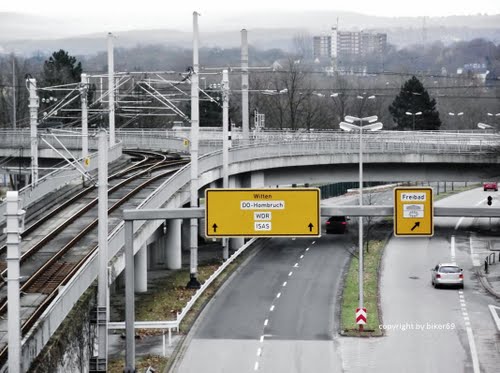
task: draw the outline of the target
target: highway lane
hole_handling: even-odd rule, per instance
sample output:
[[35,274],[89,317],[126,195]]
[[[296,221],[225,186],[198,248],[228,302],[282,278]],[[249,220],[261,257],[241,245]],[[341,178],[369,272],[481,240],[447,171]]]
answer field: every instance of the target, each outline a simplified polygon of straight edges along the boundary
[[[312,240],[273,239],[270,246],[260,252],[220,293],[202,317],[201,325],[193,335],[177,372],[244,372],[248,371],[281,372],[339,371],[346,372],[390,372],[404,369],[409,372],[496,372],[500,363],[498,347],[500,342],[493,328],[487,304],[499,304],[485,292],[475,277],[471,252],[471,246],[477,255],[485,246],[478,233],[468,232],[489,223],[489,219],[436,218],[436,232],[434,238],[391,238],[384,255],[381,281],[383,326],[389,328],[385,337],[366,339],[341,337],[337,334],[337,276],[324,278],[336,288],[331,294],[315,282],[325,276],[322,271],[341,272],[341,267],[327,265],[329,255],[338,255],[347,260],[347,249],[355,249],[357,231],[354,218],[349,234],[323,236],[305,252]],[[440,261],[455,261],[465,269],[466,289],[433,289],[430,283],[430,268]],[[470,206],[484,204],[486,194],[479,188],[437,202],[443,206]],[[390,192],[375,194],[374,203],[389,204]],[[350,205],[356,200],[352,195],[337,199]],[[329,250],[323,249],[323,245],[331,246]],[[453,236],[455,245],[450,247]],[[318,311],[327,308],[328,313]]]
[[225,285],[205,310],[176,371],[184,373],[191,372],[284,372],[339,371],[342,364],[338,350],[332,338],[333,331],[337,329],[336,320],[337,297],[342,272],[350,255],[346,249],[352,247],[352,238],[348,235],[325,235],[317,239],[304,239],[277,238],[272,240],[242,268],[238,271],[230,282]]
[[[487,219],[435,218],[435,236],[431,238],[391,238],[384,255],[381,282],[381,304],[383,311],[383,327],[388,328],[386,337],[368,340],[349,338],[340,338],[344,372],[389,372],[401,370],[412,372],[497,372],[499,361],[498,341],[487,305],[498,303],[482,289],[475,275],[470,251],[471,243],[474,247],[474,236],[467,229],[475,229]],[[440,261],[455,262],[465,270],[465,289],[433,289],[430,283],[430,268]],[[484,204],[486,195],[479,188],[438,201],[437,206],[478,206]]]

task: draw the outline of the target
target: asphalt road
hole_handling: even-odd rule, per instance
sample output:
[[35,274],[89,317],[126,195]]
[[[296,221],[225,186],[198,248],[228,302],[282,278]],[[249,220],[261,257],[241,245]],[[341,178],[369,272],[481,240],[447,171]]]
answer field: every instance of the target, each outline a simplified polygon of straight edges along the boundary
[[286,238],[272,239],[218,294],[203,314],[200,325],[189,344],[177,372],[258,372],[290,372],[339,371],[341,364],[340,357],[332,340],[333,331],[337,328],[335,310],[341,275],[349,255],[347,250],[352,244],[350,236],[341,235],[326,235],[318,239],[294,239]]
[[[388,328],[386,337],[371,340],[348,338],[340,338],[344,372],[390,372],[402,370],[409,372],[498,372],[500,364],[499,341],[487,305],[499,303],[482,289],[474,271],[471,249],[480,245],[478,234],[469,232],[487,223],[487,219],[435,218],[435,236],[431,238],[392,238],[385,250],[381,281],[381,304],[383,311],[383,327]],[[455,262],[465,270],[465,289],[433,289],[430,282],[430,268],[439,262]],[[447,206],[472,206],[484,204],[485,193],[479,188],[439,201],[436,205]],[[452,240],[456,243],[452,248]]]
[[[489,226],[489,219],[435,218],[435,236],[431,238],[391,238],[383,256],[380,288],[383,325],[387,335],[379,338],[347,338],[338,335],[338,293],[341,274],[349,255],[347,250],[356,250],[356,227],[345,235],[325,235],[319,239],[272,239],[219,293],[202,315],[199,326],[192,335],[176,372],[386,372],[497,372],[500,365],[500,340],[496,333],[487,305],[499,303],[484,291],[475,275],[474,266],[485,252],[484,238],[478,229]],[[455,262],[465,270],[465,289],[434,289],[430,282],[430,270],[437,262]],[[472,206],[485,204],[486,194],[479,188],[437,202],[443,206]],[[392,192],[378,194],[374,203],[391,204]],[[346,197],[343,201],[352,204],[352,197]]]

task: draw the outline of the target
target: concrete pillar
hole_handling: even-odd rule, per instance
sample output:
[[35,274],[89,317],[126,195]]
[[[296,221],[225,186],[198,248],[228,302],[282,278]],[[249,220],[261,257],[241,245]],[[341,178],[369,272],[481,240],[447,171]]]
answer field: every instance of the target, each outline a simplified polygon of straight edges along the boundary
[[240,248],[240,247],[244,245],[245,241],[243,237],[237,237],[235,238],[231,238],[230,241],[230,247],[232,250],[236,250]]
[[166,243],[166,247],[167,269],[180,269],[182,264],[181,245],[181,233],[182,219],[169,219],[167,222]]
[[258,188],[263,187],[265,186],[264,177],[264,172],[261,171],[251,172],[251,187],[254,188]]
[[135,286],[135,292],[139,293],[143,292],[147,292],[147,247],[145,244],[135,255],[134,267],[135,273],[134,277],[135,281],[134,280]]

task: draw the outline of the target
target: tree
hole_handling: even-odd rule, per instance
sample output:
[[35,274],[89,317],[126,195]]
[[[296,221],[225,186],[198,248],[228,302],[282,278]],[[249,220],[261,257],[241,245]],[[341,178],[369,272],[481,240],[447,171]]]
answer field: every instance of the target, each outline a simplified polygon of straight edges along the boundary
[[81,81],[82,67],[81,62],[77,62],[76,58],[70,55],[62,49],[57,52],[54,52],[50,58],[44,62],[42,73],[42,82],[44,86],[52,86],[79,82]]
[[[436,103],[435,99],[431,99],[427,91],[419,80],[414,76],[403,84],[400,92],[389,107],[389,111],[392,116],[394,121],[397,125],[396,129],[404,130],[406,129],[427,130],[436,130],[440,128],[441,122],[439,118],[439,113],[436,109]],[[412,113],[422,112],[422,115],[408,115],[407,112]]]
[[[76,58],[70,55],[62,49],[57,52],[54,52],[50,58],[44,62],[44,63],[41,75],[41,82],[40,87],[45,87],[65,85],[73,83],[78,83],[81,81],[82,67],[81,62],[77,62]],[[41,103],[41,110],[46,111],[51,108],[67,95],[70,92],[65,90],[63,91],[58,90],[56,91],[44,91],[40,93]],[[79,105],[79,101],[77,100],[71,103],[66,109],[76,109]],[[58,117],[71,115],[69,114],[59,113]],[[78,90],[74,90],[73,95],[79,95]],[[64,119],[63,122],[68,122],[70,119]]]

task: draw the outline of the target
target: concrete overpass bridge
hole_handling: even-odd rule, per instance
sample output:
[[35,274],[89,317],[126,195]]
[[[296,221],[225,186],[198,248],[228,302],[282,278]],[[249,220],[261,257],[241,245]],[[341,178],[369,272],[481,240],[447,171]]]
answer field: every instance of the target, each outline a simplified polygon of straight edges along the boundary
[[[500,136],[488,134],[382,132],[364,135],[364,181],[478,181],[500,177],[498,168]],[[326,134],[289,134],[285,133],[256,137],[248,144],[239,139],[235,140],[229,156],[230,186],[235,187],[256,187],[312,183],[330,183],[358,180],[359,144],[356,135],[334,132]],[[30,362],[37,355],[79,298],[97,276],[97,257],[93,256],[64,288],[27,337],[23,346],[23,361]],[[139,208],[179,208],[189,201],[190,166],[186,165],[146,198]],[[117,137],[121,142],[111,149],[110,159],[117,159],[123,149],[137,148],[178,151],[188,154],[183,137],[173,136],[169,133],[149,132],[141,135],[137,132],[118,132]],[[222,177],[222,160],[221,141],[211,137],[201,140],[202,154],[199,161],[199,177],[200,197],[204,188],[211,186],[220,186]],[[21,193],[23,207],[29,209],[29,204],[42,198],[51,190],[80,178],[80,174],[69,168],[56,171],[36,187],[27,186]],[[108,241],[111,272],[115,279],[124,269],[122,250],[124,243],[123,222],[109,234]],[[135,224],[134,246],[137,250],[145,246],[163,222],[159,221],[148,221]],[[29,140],[29,136],[5,135],[0,137],[0,149],[13,149]],[[62,138],[66,148],[78,153],[79,136],[68,134]],[[180,232],[180,224],[169,227]],[[97,168],[97,162],[91,162],[91,168]],[[29,143],[25,145],[28,153]]]
[[[500,153],[500,135],[477,132],[455,133],[451,132],[397,131],[381,131],[364,135],[363,148],[366,181],[419,180],[480,180],[498,176],[494,169]],[[358,163],[359,143],[357,135],[335,131],[301,133],[295,132],[256,132],[245,142],[238,134],[232,142],[230,153],[230,174],[234,175],[263,170],[267,185],[288,184],[306,182],[330,182],[332,177],[341,181],[357,180],[351,172]],[[122,149],[139,149],[166,150],[188,154],[189,148],[187,132],[171,130],[161,131],[116,131],[116,137],[122,144]],[[77,158],[81,157],[81,135],[73,132],[54,131],[41,134],[43,141],[39,141],[39,159],[61,158],[60,151],[66,156]],[[0,157],[12,159],[1,164],[0,168],[5,172],[19,172],[19,166],[14,159],[24,158],[23,166],[30,156],[30,137],[28,131],[0,131]],[[222,149],[221,131],[201,131],[199,155],[208,154]],[[97,139],[92,133],[89,138],[89,151],[97,150]],[[323,175],[330,175],[327,181]]]

